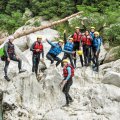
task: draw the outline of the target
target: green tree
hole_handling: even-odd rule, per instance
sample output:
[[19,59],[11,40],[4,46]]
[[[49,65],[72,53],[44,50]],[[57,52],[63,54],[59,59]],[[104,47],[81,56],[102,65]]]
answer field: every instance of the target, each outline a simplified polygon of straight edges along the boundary
[[7,30],[10,34],[14,33],[15,30],[21,26],[24,25],[24,21],[22,19],[22,13],[19,12],[21,11],[15,11],[17,12],[13,12],[12,11],[11,16],[4,14],[0,14],[0,23],[2,23],[0,29],[5,30]]
[[23,13],[24,12],[27,5],[28,5],[27,0],[9,0],[6,6],[6,10],[5,11],[7,14],[11,15],[11,13],[17,11],[18,10]]

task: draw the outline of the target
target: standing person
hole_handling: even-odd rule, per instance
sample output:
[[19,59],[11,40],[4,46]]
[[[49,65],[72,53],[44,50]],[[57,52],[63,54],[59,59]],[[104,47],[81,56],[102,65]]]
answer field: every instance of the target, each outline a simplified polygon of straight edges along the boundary
[[69,40],[67,40],[66,35],[66,29],[64,32],[64,48],[63,53],[64,51],[64,57],[63,55],[62,61],[65,59],[69,58],[70,61],[72,66],[74,67],[73,60],[72,59],[72,55],[74,52],[73,51],[74,43],[73,42],[73,38],[69,38]]
[[94,37],[92,43],[93,59],[92,57],[93,64],[94,62],[93,70],[97,72],[99,71],[99,63],[98,58],[99,60],[100,47],[102,43],[102,38],[99,36],[99,32],[94,32]]
[[94,37],[95,27],[91,27],[90,35],[92,38],[93,40]]
[[15,48],[13,42],[14,38],[15,37],[11,36],[8,38],[8,42],[4,45],[5,59],[5,65],[4,70],[5,74],[4,78],[8,81],[10,81],[10,80],[7,74],[8,67],[11,60],[18,62],[19,73],[25,72],[26,70],[21,69],[22,65],[22,61],[21,60],[18,56],[15,51]]
[[65,95],[66,99],[66,104],[62,107],[66,107],[69,106],[70,103],[74,101],[73,100],[71,96],[69,95],[69,91],[71,86],[73,82],[72,77],[73,79],[74,73],[74,69],[71,64],[67,63],[70,62],[66,59],[64,59],[63,62],[64,65],[63,70],[63,76],[64,78],[60,84],[60,86],[64,89],[62,90]]
[[[73,49],[74,51],[81,50],[82,44],[81,43],[82,33],[80,32],[80,28],[78,27],[74,28],[76,29],[75,33],[72,35],[74,44],[74,48]],[[82,55],[78,56],[80,57],[81,66],[83,67],[83,60]],[[74,58],[74,65],[76,68],[76,53],[75,51]]]
[[51,49],[48,51],[47,56],[46,54],[47,59],[51,61],[51,64],[53,64],[55,60],[56,62],[57,60],[56,67],[61,63],[61,59],[57,56],[62,52],[62,48],[64,41],[63,40],[59,40],[59,42],[57,43],[52,43],[51,41],[47,40],[47,42],[51,45]]
[[88,30],[86,30],[84,35],[82,37],[83,53],[84,55],[85,66],[88,66],[90,64],[91,60],[91,49],[92,41],[92,37],[90,35]]
[[40,59],[41,54],[42,56],[42,60],[44,63],[44,52],[43,45],[41,41],[42,41],[42,36],[37,36],[37,41],[33,43],[30,49],[33,53],[32,60],[33,65],[32,68],[32,72],[35,72],[36,74],[37,77],[38,67]]
[[[91,26],[90,30],[90,34],[93,40],[94,36],[94,33],[96,29],[94,26]],[[106,27],[106,23],[105,23],[96,31],[100,32]],[[84,21],[83,20],[82,22],[81,22],[85,30],[89,29],[85,26]]]

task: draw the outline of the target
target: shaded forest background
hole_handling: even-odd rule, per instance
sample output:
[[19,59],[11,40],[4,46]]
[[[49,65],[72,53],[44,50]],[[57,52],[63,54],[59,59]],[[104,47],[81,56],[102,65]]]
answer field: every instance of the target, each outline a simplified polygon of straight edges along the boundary
[[[120,44],[120,1],[118,0],[0,0],[0,30],[5,31],[6,31],[10,34],[14,33],[15,30],[20,27],[26,24],[27,23],[25,22],[34,17],[41,16],[43,16],[45,20],[57,20],[65,17],[79,11],[84,11],[84,14],[79,18],[77,18],[71,21],[71,25],[67,24],[69,23],[67,22],[56,27],[55,28],[60,32],[64,32],[62,31],[67,28],[68,34],[70,34],[74,31],[74,27],[78,25],[82,27],[80,20],[81,21],[82,19],[89,30],[90,26],[94,26],[98,29],[103,26],[105,26],[105,28],[101,33],[105,41],[109,41],[111,46],[116,46]],[[25,17],[27,10],[31,13],[30,15]],[[33,25],[35,26],[39,26],[41,24],[37,22]]]

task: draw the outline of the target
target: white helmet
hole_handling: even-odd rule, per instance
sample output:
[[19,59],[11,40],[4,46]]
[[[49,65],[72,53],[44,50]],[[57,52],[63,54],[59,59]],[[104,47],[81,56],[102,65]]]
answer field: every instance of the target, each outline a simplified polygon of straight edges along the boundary
[[14,39],[14,35],[13,37],[12,35],[8,37],[8,40]]

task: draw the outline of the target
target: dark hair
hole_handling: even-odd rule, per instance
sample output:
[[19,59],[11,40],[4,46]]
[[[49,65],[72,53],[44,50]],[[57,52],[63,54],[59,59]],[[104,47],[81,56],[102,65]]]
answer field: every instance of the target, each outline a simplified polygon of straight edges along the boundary
[[86,33],[87,31],[90,32],[89,30],[85,30]]

